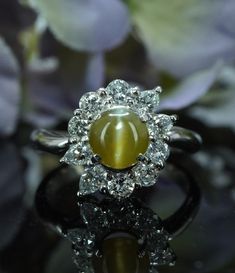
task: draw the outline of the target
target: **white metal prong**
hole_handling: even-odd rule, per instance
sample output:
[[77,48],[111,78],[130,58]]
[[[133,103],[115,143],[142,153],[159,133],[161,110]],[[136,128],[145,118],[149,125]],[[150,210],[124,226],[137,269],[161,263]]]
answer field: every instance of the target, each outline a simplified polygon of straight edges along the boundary
[[164,163],[161,161],[159,161],[156,165],[156,167],[160,170],[162,170],[164,167]]
[[170,118],[173,123],[174,123],[178,120],[178,116],[175,114],[173,115],[171,115]]
[[164,135],[163,138],[164,141],[168,143],[169,141],[170,143],[170,136],[166,135]]
[[97,154],[96,154],[92,156],[92,162],[96,163],[100,163],[101,159],[101,157]]
[[159,94],[163,91],[162,90],[161,86],[157,86],[154,90]]
[[102,97],[107,95],[107,92],[105,88],[100,88],[98,91],[100,96],[102,96]]

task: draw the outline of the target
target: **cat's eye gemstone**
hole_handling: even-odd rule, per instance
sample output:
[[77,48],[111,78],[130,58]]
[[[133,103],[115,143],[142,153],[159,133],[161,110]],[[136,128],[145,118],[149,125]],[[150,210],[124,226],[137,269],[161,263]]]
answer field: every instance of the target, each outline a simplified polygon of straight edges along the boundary
[[146,124],[142,122],[138,115],[132,111],[128,107],[118,106],[110,109],[101,114],[101,117],[94,122],[91,126],[89,134],[89,142],[92,149],[93,153],[99,155],[102,164],[113,169],[124,169],[135,165],[139,154],[144,154],[148,148],[149,142],[149,136]]

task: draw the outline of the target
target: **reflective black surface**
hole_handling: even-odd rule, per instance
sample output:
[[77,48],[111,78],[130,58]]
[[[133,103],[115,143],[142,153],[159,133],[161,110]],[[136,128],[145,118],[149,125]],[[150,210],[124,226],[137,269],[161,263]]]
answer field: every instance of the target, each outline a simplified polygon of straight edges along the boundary
[[[73,259],[77,267],[79,272],[112,272],[155,272],[160,265],[174,265],[176,257],[168,242],[188,227],[193,220],[198,210],[200,199],[200,190],[187,168],[176,162],[182,162],[181,154],[175,155],[170,158],[169,163],[174,164],[184,177],[175,181],[185,195],[183,203],[169,216],[162,220],[157,214],[157,212],[148,207],[141,199],[143,192],[137,189],[131,198],[117,200],[117,199],[98,193],[85,197],[75,198],[75,194],[79,189],[77,185],[80,177],[79,173],[73,168],[63,165],[50,172],[41,183],[36,193],[35,204],[38,213],[41,218],[48,223],[53,225],[53,228],[58,230],[62,236],[71,241],[73,250]],[[126,262],[124,253],[129,246],[130,263]],[[109,260],[115,260],[115,269],[110,269]],[[152,188],[145,190],[147,194]],[[145,261],[145,266],[142,267],[143,261]],[[130,260],[133,259],[134,265]],[[60,179],[64,176],[64,180]]]
[[[51,176],[50,183],[46,182],[38,185],[34,175],[27,174],[28,182],[25,181],[25,171],[28,164],[26,159],[30,157],[31,167],[36,172],[33,162],[37,163],[38,157],[29,150],[22,156],[18,154],[15,144],[5,141],[2,146],[1,163],[1,171],[2,175],[1,184],[1,237],[0,264],[3,272],[78,272],[73,262],[73,254],[70,241],[61,235],[61,230],[55,227],[61,226],[64,233],[79,225],[85,227],[80,208],[77,204],[78,200],[77,196],[79,175],[71,169],[65,168],[60,172],[56,171]],[[233,268],[232,262],[235,249],[233,244],[235,223],[234,218],[235,207],[231,187],[215,183],[221,169],[217,169],[218,175],[214,176],[217,167],[213,153],[209,159],[211,171],[201,165],[204,157],[202,152],[197,158],[190,160],[181,155],[176,155],[182,157],[178,161],[174,158],[169,159],[177,162],[181,162],[185,168],[190,169],[190,175],[199,183],[203,196],[199,211],[191,225],[176,238],[169,242],[178,258],[175,267],[161,266],[159,272],[222,272],[216,270],[223,267],[227,264],[227,268]],[[181,213],[177,216],[177,209],[184,203],[190,184],[188,179],[173,167],[168,166],[156,186],[136,191],[134,196],[163,220],[172,215],[177,218],[182,227]],[[119,245],[128,245],[132,249],[136,248],[132,237],[125,237],[111,238],[112,249],[117,249]],[[192,195],[188,194],[188,202],[192,202],[191,198],[195,198],[194,203],[199,197],[193,183],[191,187]],[[35,210],[35,204],[33,199],[34,193],[38,188],[38,205],[41,209]],[[103,196],[97,195],[93,201],[93,205],[102,201]],[[47,164],[57,164],[57,158],[51,157]],[[232,161],[228,161],[227,174],[231,171]],[[178,229],[176,223],[167,226]],[[224,151],[216,151],[224,156]],[[186,220],[186,224],[189,219],[186,212]],[[191,206],[184,206],[189,210]],[[50,206],[46,205],[49,200]],[[170,218],[172,223],[175,219]],[[80,203],[86,201],[82,199]],[[107,207],[111,209],[112,205]]]

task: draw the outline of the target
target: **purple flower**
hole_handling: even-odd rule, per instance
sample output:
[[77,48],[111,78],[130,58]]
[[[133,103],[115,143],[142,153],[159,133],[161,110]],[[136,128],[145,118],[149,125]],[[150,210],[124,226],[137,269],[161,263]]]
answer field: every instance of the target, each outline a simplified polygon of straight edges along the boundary
[[163,70],[175,76],[180,77],[190,74],[201,69],[207,68],[213,65],[220,59],[229,62],[235,59],[235,32],[234,28],[235,22],[235,1],[231,0],[174,0],[170,1],[164,0],[148,0],[144,1],[134,0],[129,0],[128,2],[133,23],[136,26],[138,35],[145,45],[149,53],[150,59],[158,69]]
[[120,44],[125,38],[130,30],[130,25],[127,7],[119,0],[59,0],[30,0],[32,5],[46,20],[51,30],[58,40],[59,40],[67,46],[77,50],[83,50],[87,51],[98,52],[112,48]]
[[19,68],[16,60],[11,51],[2,39],[0,37],[0,90],[1,88],[0,95],[0,114],[1,112],[0,119],[0,135],[8,135],[14,132],[16,126],[18,115],[20,98],[19,73]]

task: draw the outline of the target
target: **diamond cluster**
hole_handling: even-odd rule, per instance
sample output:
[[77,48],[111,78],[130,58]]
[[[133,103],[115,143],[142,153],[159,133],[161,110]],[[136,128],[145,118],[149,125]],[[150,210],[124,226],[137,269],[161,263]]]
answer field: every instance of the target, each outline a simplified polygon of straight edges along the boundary
[[[113,80],[106,88],[102,88],[95,92],[88,92],[81,97],[79,104],[79,108],[74,111],[74,115],[69,122],[68,127],[68,131],[70,138],[70,147],[64,156],[61,161],[71,165],[81,165],[85,168],[80,180],[80,187],[79,194],[84,195],[93,193],[98,190],[107,192],[117,198],[128,197],[133,191],[136,185],[144,187],[152,186],[156,181],[159,175],[159,171],[164,167],[165,162],[169,155],[169,148],[167,143],[168,135],[173,126],[174,116],[170,116],[163,114],[156,114],[156,109],[159,103],[159,95],[161,91],[160,87],[150,90],[140,91],[138,87],[133,87],[123,80]],[[137,164],[130,169],[117,172],[107,168],[101,164],[92,151],[89,142],[89,131],[93,122],[100,118],[102,113],[116,106],[125,106],[129,108],[139,116],[142,121],[146,123],[148,130],[150,141],[149,146],[145,154],[139,156]]]
[[160,265],[174,265],[175,259],[175,255],[173,251],[169,246],[168,242],[170,238],[168,233],[164,230],[161,219],[150,209],[143,206],[141,202],[137,199],[128,199],[124,201],[113,203],[113,200],[106,200],[100,203],[83,202],[80,207],[82,219],[85,224],[85,228],[78,228],[65,231],[64,235],[73,243],[74,257],[74,261],[78,267],[81,273],[94,273],[91,257],[94,255],[98,257],[102,257],[101,248],[104,238],[112,232],[120,230],[129,232],[131,230],[132,234],[136,237],[139,243],[139,256],[148,255],[150,262],[150,272],[156,272],[157,268],[156,267]]

